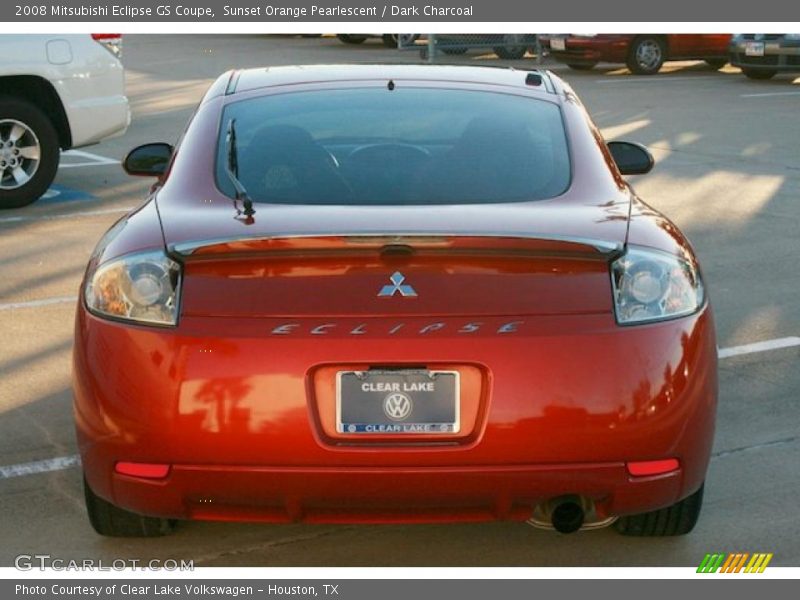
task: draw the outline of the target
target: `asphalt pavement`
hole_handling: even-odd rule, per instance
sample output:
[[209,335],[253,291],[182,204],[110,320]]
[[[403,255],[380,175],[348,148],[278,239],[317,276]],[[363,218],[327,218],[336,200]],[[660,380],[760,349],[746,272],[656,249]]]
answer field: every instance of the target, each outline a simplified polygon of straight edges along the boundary
[[[126,135],[66,156],[49,196],[24,209],[0,213],[0,566],[11,566],[18,554],[45,554],[66,559],[192,559],[199,566],[694,566],[709,552],[773,552],[772,566],[800,566],[800,403],[800,338],[800,317],[798,263],[800,252],[800,78],[784,75],[767,82],[751,82],[730,66],[717,72],[700,62],[669,63],[659,76],[633,77],[622,66],[602,65],[588,73],[546,63],[574,86],[607,138],[639,141],[651,147],[658,161],[653,173],[632,179],[641,196],[671,217],[692,240],[702,263],[715,310],[720,348],[720,403],[714,455],[708,475],[703,513],[693,534],[678,538],[625,538],[608,529],[565,536],[516,523],[392,526],[257,525],[253,524],[184,522],[174,536],[153,540],[107,539],[95,534],[86,519],[72,423],[70,373],[74,303],[83,270],[95,243],[110,224],[144,199],[150,181],[126,177],[118,163],[130,148],[149,141],[175,142],[208,84],[231,67],[346,62],[418,62],[418,54],[385,49],[378,40],[347,47],[332,37],[129,35],[124,38],[124,57],[133,121]],[[471,52],[448,62],[534,68],[535,58],[504,62],[487,53]]]

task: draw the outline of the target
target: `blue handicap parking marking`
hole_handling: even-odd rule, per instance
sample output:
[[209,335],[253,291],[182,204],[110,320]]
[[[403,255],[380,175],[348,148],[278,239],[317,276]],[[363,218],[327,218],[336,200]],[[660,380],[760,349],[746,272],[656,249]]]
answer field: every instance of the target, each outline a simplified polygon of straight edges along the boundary
[[87,192],[70,188],[63,185],[53,184],[37,202],[37,204],[53,204],[65,202],[69,202],[93,200],[97,200],[98,198]]

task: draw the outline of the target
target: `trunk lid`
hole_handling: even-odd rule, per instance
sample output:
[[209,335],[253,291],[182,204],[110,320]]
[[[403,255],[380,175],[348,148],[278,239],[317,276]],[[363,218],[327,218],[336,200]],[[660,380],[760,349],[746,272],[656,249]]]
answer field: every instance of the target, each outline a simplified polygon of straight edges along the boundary
[[[448,316],[481,317],[520,315],[585,314],[611,311],[611,294],[608,261],[622,249],[627,225],[627,204],[557,208],[550,202],[537,202],[535,208],[503,205],[484,207],[308,207],[260,206],[251,225],[233,220],[231,211],[208,211],[189,228],[177,226],[178,213],[161,210],[168,249],[184,263],[182,314],[188,316],[241,317],[277,317]],[[219,221],[215,227],[208,219],[210,213]]]

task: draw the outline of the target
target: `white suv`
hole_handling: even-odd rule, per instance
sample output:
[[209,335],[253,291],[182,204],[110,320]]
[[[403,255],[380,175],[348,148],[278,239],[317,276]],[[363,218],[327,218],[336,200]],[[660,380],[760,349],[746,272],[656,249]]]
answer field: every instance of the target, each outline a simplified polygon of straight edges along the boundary
[[59,160],[59,151],[88,145],[124,133],[130,121],[130,111],[124,91],[124,73],[119,57],[122,37],[118,34],[34,35],[5,35],[0,35],[0,208],[20,207],[35,201],[45,192],[55,176]]

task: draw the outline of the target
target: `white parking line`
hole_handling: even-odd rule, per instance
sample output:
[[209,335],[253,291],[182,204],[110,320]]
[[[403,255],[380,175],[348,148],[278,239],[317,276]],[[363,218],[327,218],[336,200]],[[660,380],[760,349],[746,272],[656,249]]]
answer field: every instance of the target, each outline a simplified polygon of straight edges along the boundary
[[120,164],[118,163],[108,163],[86,162],[80,163],[63,163],[59,165],[59,169],[72,168],[86,167],[101,166],[107,166],[111,164]]
[[0,480],[42,473],[64,470],[76,466],[80,464],[80,458],[77,454],[38,461],[6,466],[0,466]]
[[0,304],[0,311],[5,310],[39,307],[44,306],[62,303],[72,303],[76,302],[77,298],[76,296],[64,296],[60,297],[56,297],[30,301],[22,302]]
[[686,81],[708,80],[713,79],[720,79],[716,76],[676,76],[664,75],[652,77],[634,77],[625,75],[617,78],[609,79],[602,79],[596,80],[596,83],[604,84],[607,83],[638,83],[659,82]]
[[94,166],[115,165],[119,165],[120,161],[106,157],[79,150],[70,150],[62,153],[62,157],[69,157],[73,156],[82,158],[89,159],[89,162],[82,162],[74,163],[60,161],[59,168],[70,168]]
[[[77,454],[32,462],[4,466],[0,466],[0,480],[5,479],[68,469],[80,465],[80,458]],[[787,337],[727,348],[718,349],[718,357],[721,359],[766,351],[800,346],[800,337]],[[10,305],[0,305],[1,310]],[[18,303],[22,305],[30,305],[33,303]],[[63,302],[63,299],[51,299]]]
[[765,93],[745,94],[741,94],[740,97],[745,98],[767,97],[776,96],[789,96],[800,95],[800,91],[792,91],[788,92],[775,92]]
[[800,337],[793,337],[787,337],[774,339],[722,349],[718,349],[718,357],[721,359],[737,356],[779,349],[800,346]]
[[135,207],[122,207],[118,208],[101,209],[90,211],[79,211],[54,215],[47,214],[28,216],[4,217],[0,218],[0,224],[44,220],[53,220],[77,217],[94,216],[110,214],[130,212]]

